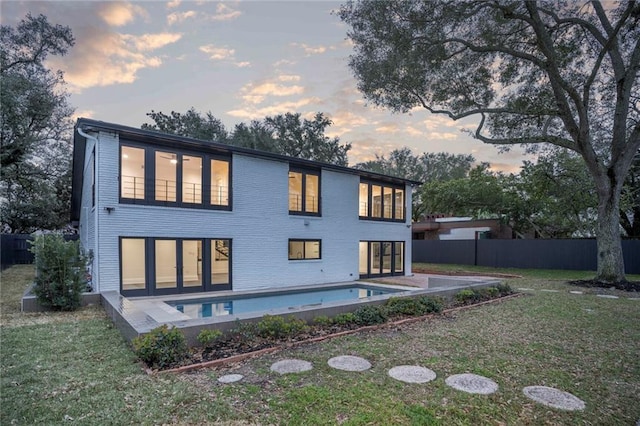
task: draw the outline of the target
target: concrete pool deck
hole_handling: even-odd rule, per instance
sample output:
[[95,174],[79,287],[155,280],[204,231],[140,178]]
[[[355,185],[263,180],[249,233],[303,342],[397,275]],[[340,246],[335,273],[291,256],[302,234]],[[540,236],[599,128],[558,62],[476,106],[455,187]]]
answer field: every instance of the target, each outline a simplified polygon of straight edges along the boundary
[[[114,291],[102,293],[101,301],[106,312],[126,339],[130,341],[136,337],[147,333],[163,324],[181,329],[190,345],[195,345],[197,341],[196,337],[203,328],[215,328],[224,332],[237,326],[237,321],[258,322],[265,315],[293,316],[311,322],[316,316],[325,315],[331,317],[342,313],[351,312],[362,306],[382,304],[390,297],[429,295],[451,298],[462,289],[473,287],[489,287],[501,283],[500,279],[489,277],[456,277],[425,274],[416,274],[412,276],[400,277],[389,277],[373,280],[362,280],[312,286],[300,286],[274,290],[226,291],[212,293],[196,293],[166,296],[127,298]],[[347,286],[359,286],[400,289],[404,291],[367,297],[358,300],[339,301],[310,305],[226,315],[203,318],[191,318],[164,302],[180,300],[185,301],[204,298],[247,297],[261,295],[271,295],[286,294],[294,291],[321,288],[339,288]]]

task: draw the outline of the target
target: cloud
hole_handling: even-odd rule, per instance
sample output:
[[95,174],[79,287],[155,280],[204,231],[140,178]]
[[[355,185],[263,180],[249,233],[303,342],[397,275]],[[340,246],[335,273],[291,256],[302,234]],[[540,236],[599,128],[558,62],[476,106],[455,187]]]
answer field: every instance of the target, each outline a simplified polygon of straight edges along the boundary
[[297,75],[281,75],[277,77],[278,80],[284,82],[295,81],[297,82],[301,80],[301,76]]
[[399,127],[397,123],[387,123],[383,125],[376,128],[375,131],[379,133],[383,133],[385,134],[392,133],[396,133],[399,131]]
[[120,35],[125,41],[133,45],[138,51],[151,51],[176,42],[182,38],[182,34],[176,33],[159,33],[155,34],[144,34],[140,36],[126,35]]
[[286,59],[282,59],[277,61],[273,64],[274,69],[275,68],[278,68],[282,66],[289,66],[294,65],[298,62],[291,60]]
[[240,62],[236,62],[233,64],[240,68],[248,67],[251,66],[251,62],[247,61],[242,61]]
[[258,108],[251,106],[234,110],[227,111],[228,115],[246,120],[261,119],[267,116],[271,116],[279,114],[283,114],[288,112],[299,111],[301,108],[318,102],[321,99],[314,97],[306,98],[293,101],[286,101],[265,106]]
[[126,25],[134,20],[136,15],[143,16],[147,16],[146,12],[142,7],[125,2],[109,2],[100,4],[100,8],[98,12],[99,15],[108,25],[117,27]]
[[267,97],[271,96],[278,97],[283,97],[303,94],[305,90],[304,86],[289,83],[299,82],[302,78],[298,75],[284,74],[271,79],[264,80],[257,82],[251,82],[243,86],[240,91],[241,98],[249,105],[257,105],[263,103]]
[[170,9],[178,7],[181,3],[181,0],[172,0],[167,3],[167,8]]
[[331,46],[327,47],[321,45],[317,46],[310,46],[306,44],[302,43],[291,43],[291,46],[301,48],[307,55],[308,56],[325,53],[327,50],[331,49],[335,49],[335,48]]
[[180,23],[188,19],[194,18],[197,16],[197,12],[190,10],[189,11],[181,12],[174,12],[168,15],[167,18],[167,22],[169,25],[173,25],[177,23]]
[[209,55],[209,59],[215,60],[219,60],[230,59],[234,58],[235,53],[235,49],[231,49],[224,47],[216,47],[211,44],[210,45],[200,46],[199,50]]
[[242,12],[235,10],[223,3],[218,3],[216,9],[216,14],[211,16],[210,19],[217,21],[226,21],[235,19],[240,16]]

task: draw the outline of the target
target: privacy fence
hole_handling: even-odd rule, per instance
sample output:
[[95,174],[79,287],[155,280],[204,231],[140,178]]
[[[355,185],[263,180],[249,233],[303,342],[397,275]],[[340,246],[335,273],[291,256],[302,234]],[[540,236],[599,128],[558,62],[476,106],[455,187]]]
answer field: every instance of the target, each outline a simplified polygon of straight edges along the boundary
[[[4,269],[15,264],[30,264],[34,262],[34,255],[29,250],[30,246],[29,242],[34,238],[29,234],[0,234],[0,249],[1,269]],[[64,238],[68,241],[78,239],[78,235],[65,235]]]
[[[597,248],[595,239],[527,239],[505,240],[478,239],[480,240],[414,240],[412,247],[412,262],[459,264],[485,266],[501,268],[554,269],[583,270],[597,270]],[[640,240],[623,240],[622,244],[626,273],[631,274],[640,274]]]

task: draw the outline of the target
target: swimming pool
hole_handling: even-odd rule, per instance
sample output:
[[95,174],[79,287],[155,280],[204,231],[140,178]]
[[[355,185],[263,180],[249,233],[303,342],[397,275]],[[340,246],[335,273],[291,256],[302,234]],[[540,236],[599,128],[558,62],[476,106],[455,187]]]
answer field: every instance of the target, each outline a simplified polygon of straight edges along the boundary
[[352,285],[345,287],[318,289],[311,289],[292,292],[264,295],[254,295],[246,297],[214,297],[185,300],[164,301],[169,305],[191,318],[201,318],[216,317],[253,312],[267,312],[271,310],[321,305],[332,302],[342,302],[363,299],[369,297],[401,292],[407,290],[402,288],[376,287],[361,285]]

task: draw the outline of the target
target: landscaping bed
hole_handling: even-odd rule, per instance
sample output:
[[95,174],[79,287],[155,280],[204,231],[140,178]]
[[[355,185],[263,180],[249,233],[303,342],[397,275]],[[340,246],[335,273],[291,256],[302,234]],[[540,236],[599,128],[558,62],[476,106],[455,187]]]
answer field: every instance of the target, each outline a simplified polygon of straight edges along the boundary
[[595,288],[610,289],[614,289],[630,292],[640,292],[640,281],[624,281],[613,283],[606,283],[593,279],[591,280],[575,280],[567,281],[567,283],[573,285],[581,287]]

